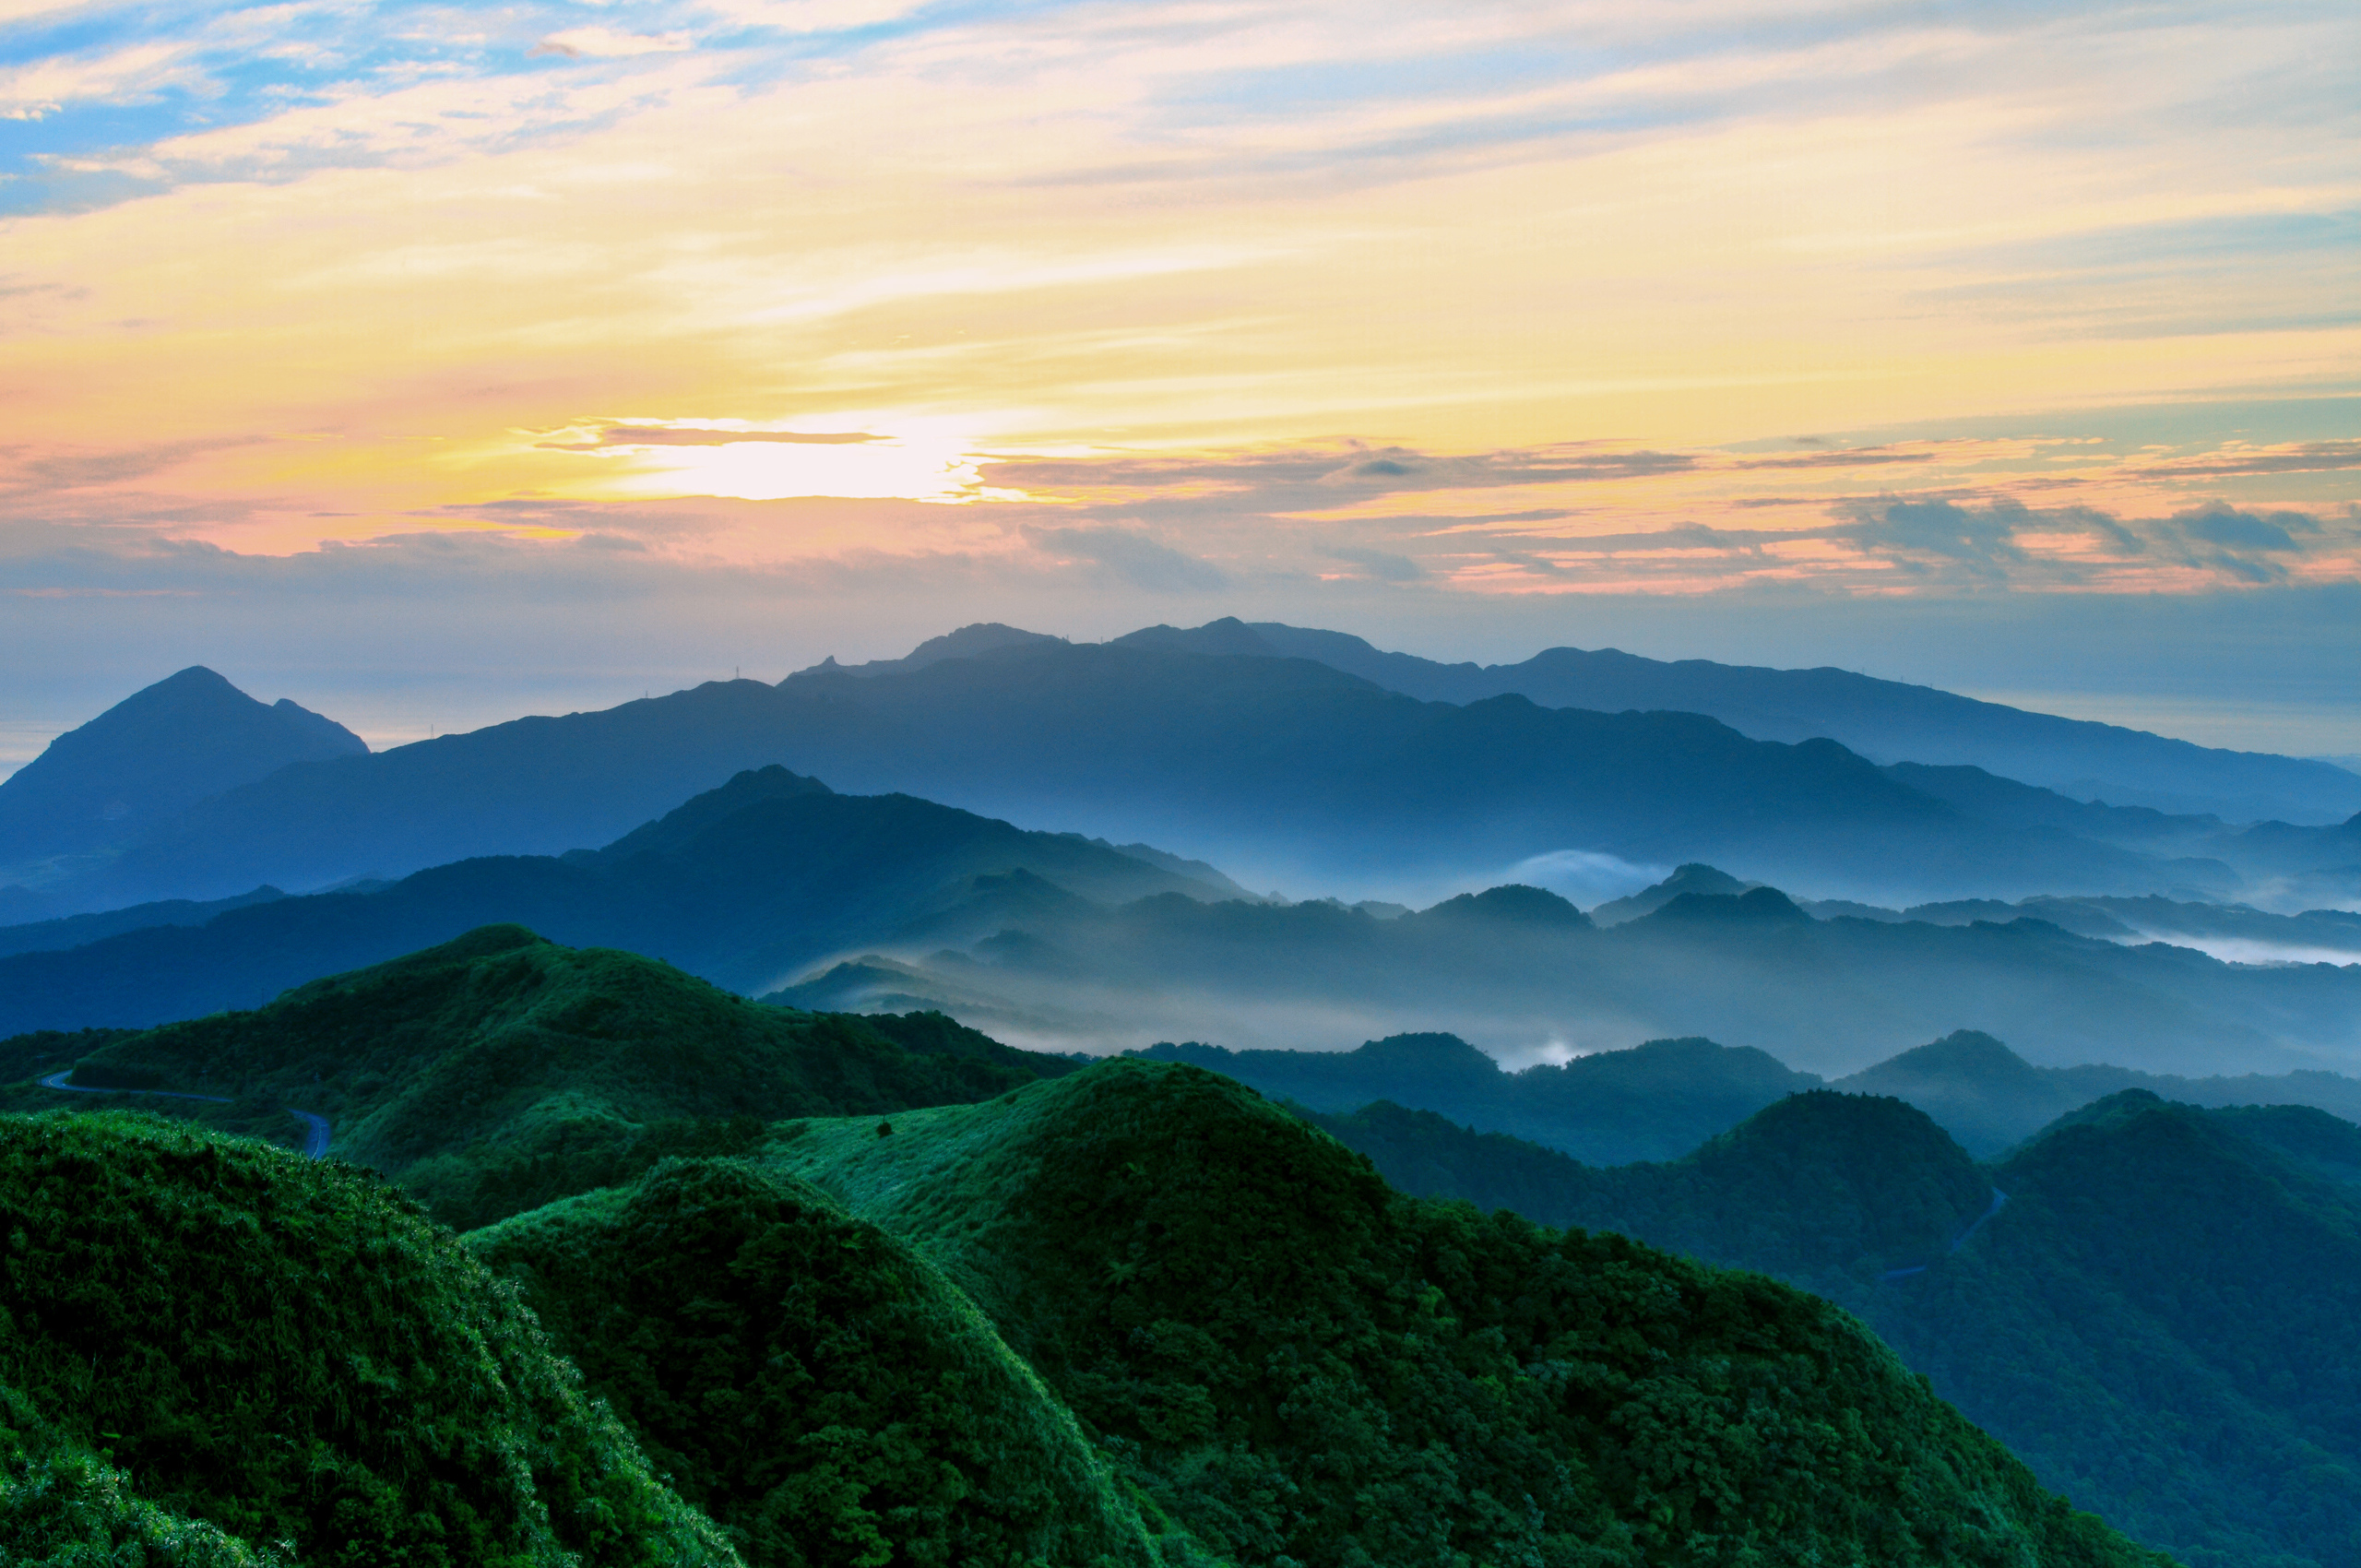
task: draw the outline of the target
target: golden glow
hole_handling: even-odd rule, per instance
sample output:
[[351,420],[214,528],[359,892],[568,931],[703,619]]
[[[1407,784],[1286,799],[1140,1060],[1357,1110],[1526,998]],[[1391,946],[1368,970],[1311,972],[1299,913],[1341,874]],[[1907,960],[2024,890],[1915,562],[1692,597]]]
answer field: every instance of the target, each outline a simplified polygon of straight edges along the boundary
[[[2350,30],[2332,19],[2087,34],[2069,58],[2023,32],[1800,26],[1788,44],[1702,46],[1679,58],[1419,90],[1301,97],[1240,72],[1402,70],[1427,53],[1582,35],[1609,56],[1630,17],[1588,6],[1188,11],[1157,6],[923,27],[766,78],[712,40],[723,26],[801,32],[892,22],[911,8],[882,0],[746,3],[537,32],[553,74],[421,77],[57,165],[163,184],[157,195],[1,220],[7,415],[19,515],[277,552],[433,528],[628,534],[663,552],[768,563],[946,548],[1031,559],[1028,518],[1193,503],[1181,542],[1232,563],[1269,550],[1311,571],[1322,548],[1418,550],[1430,579],[1479,591],[1681,591],[1817,576],[1877,592],[1898,570],[1886,545],[1827,532],[1866,496],[1919,496],[2158,517],[2247,481],[2254,453],[2080,447],[2069,424],[2004,439],[1911,439],[1806,466],[1723,448],[1821,433],[2348,387],[2361,366],[2347,256],[2293,253],[2284,267],[2115,263],[2141,236],[2331,219],[2361,204],[2350,147],[2262,119],[2180,125],[2173,115],[2241,71],[2332,53]],[[1676,453],[1683,463],[1512,482],[1343,486],[1330,498],[1264,492],[1253,463],[1352,443],[1450,459],[1519,450]],[[2221,575],[2057,517],[2018,529],[1987,564],[2073,565],[2082,586],[2193,587]],[[0,88],[27,114],[186,68],[162,45],[14,67]],[[978,508],[968,522],[787,508],[756,522],[730,502],[897,499]],[[2352,576],[2356,550],[2331,529],[2284,561],[2298,577]],[[2353,499],[2350,461],[2273,498],[2317,509]],[[1144,456],[1204,457],[1185,483],[1130,483],[1123,466]],[[1751,542],[1629,541],[1706,525]]]

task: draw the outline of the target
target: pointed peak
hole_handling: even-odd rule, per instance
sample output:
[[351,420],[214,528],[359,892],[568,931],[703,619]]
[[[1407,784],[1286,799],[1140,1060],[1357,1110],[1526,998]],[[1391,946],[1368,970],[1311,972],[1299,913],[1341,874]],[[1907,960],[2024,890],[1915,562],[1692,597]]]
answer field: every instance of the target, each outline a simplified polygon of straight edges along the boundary
[[1716,924],[1758,927],[1810,925],[1812,919],[1776,887],[1756,886],[1738,894],[1685,892],[1674,897],[1643,918],[1649,924]]
[[1598,925],[1606,926],[1631,921],[1655,912],[1682,895],[1736,897],[1762,885],[1741,880],[1703,861],[1681,863],[1664,880],[1637,893],[1599,905],[1590,912]]
[[1992,1035],[1980,1030],[1962,1029],[1876,1064],[1847,1081],[1849,1085],[1870,1086],[1883,1080],[1905,1078],[1993,1082],[2039,1077],[2041,1071]]

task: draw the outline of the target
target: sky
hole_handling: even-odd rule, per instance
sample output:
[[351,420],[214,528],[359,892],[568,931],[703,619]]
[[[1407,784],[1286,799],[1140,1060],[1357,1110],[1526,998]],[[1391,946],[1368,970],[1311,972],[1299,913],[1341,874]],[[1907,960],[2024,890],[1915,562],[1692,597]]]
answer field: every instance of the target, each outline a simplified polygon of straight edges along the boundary
[[2361,752],[2361,17],[2342,2],[1531,4],[771,0],[462,6],[338,0],[137,6],[0,0],[0,770],[136,687],[194,662],[333,714],[379,743],[713,679],[883,656],[975,620],[1088,637],[1231,614],[1338,628],[1430,657],[1513,659],[1557,643],[1766,664],[1833,664],[2259,750]]

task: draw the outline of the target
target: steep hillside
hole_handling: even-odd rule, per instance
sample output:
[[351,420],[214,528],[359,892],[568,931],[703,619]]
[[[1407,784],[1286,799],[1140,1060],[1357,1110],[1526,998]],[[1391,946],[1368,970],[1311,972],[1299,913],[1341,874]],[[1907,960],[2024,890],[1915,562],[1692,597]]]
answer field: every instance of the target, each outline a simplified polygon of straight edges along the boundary
[[144,1026],[231,1007],[253,1007],[317,975],[385,960],[492,922],[521,922],[570,944],[616,946],[660,956],[721,984],[755,991],[775,986],[814,960],[857,944],[885,941],[971,942],[999,929],[1004,918],[990,898],[999,881],[1018,873],[1052,881],[1084,909],[1169,891],[1212,898],[1239,891],[1209,868],[1200,876],[1070,835],[1040,833],[902,796],[846,797],[777,766],[742,773],[599,850],[549,857],[487,858],[438,867],[379,890],[333,893],[235,908],[192,927],[160,926],[124,932],[77,948],[0,956],[0,1035],[35,1028]]
[[[254,1012],[219,1014],[109,1039],[79,1058],[71,1083],[222,1097],[222,1102],[174,1101],[175,1108],[211,1127],[290,1137],[292,1109],[326,1118],[338,1156],[396,1178],[455,1227],[481,1224],[556,1198],[628,1179],[666,1155],[730,1154],[752,1145],[765,1122],[786,1116],[879,1112],[985,1098],[1074,1063],[1006,1048],[938,1017],[855,1019],[759,1007],[656,961],[612,950],[564,948],[515,927],[492,927],[378,967],[314,981]],[[28,1085],[6,1092],[13,1106],[54,1104],[56,1091]]]
[[1475,1134],[1431,1114],[1382,1105],[1320,1122],[1408,1191],[1465,1198],[1554,1222],[1605,1226],[1717,1263],[1763,1270],[1827,1295],[1857,1312],[1944,1396],[2029,1463],[2045,1482],[2196,1568],[2335,1568],[2361,1552],[2361,1368],[2348,1327],[2361,1302],[2361,1128],[2303,1107],[2197,1110],[2131,1089],[2074,1112],[1987,1173],[1916,1112],[1889,1099],[1815,1092],[1784,1101],[1679,1162],[1598,1170],[1501,1135]]
[[0,1292],[8,1327],[0,1339],[0,1404],[9,1416],[0,1447],[10,1503],[0,1522],[10,1562],[239,1563],[259,1562],[462,1565],[729,1564],[737,1561],[717,1531],[658,1481],[614,1419],[587,1399],[530,1316],[450,1236],[364,1172],[133,1116],[0,1117]]
[[727,1160],[668,1161],[630,1185],[561,1203],[470,1235],[466,1243],[494,1272],[516,1279],[552,1337],[685,1495],[726,1529],[751,1568],[824,1562],[1148,1564],[1164,1559],[1133,1503],[1068,1413],[932,1266],[807,1184]]
[[944,1265],[1136,1483],[1210,1547],[1246,1562],[1522,1561],[1557,1563],[1776,1562],[2130,1563],[2153,1561],[2041,1492],[2020,1465],[1942,1406],[1843,1313],[1757,1277],[1714,1272],[1612,1237],[1539,1230],[1519,1220],[1399,1198],[1349,1152],[1232,1083],[1186,1065],[1116,1061],[976,1107],[785,1128],[761,1158],[813,1182]]
[[1475,1134],[1434,1114],[1381,1101],[1347,1116],[1314,1114],[1316,1123],[1372,1158],[1388,1180],[1419,1195],[1465,1199],[1484,1209],[1509,1208],[1542,1223],[1613,1230],[1717,1263],[1761,1269],[1848,1302],[1893,1271],[1928,1265],[1990,1206],[1992,1184],[1952,1138],[1926,1114],[1897,1100],[1812,1090],[1782,1099],[1674,1161],[1592,1166],[1503,1134]]

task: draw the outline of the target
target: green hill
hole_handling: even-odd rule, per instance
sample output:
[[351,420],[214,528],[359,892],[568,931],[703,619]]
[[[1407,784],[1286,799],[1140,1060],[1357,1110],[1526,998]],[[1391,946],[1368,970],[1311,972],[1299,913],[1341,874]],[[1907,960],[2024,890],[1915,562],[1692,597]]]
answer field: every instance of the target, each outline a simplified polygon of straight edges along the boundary
[[1020,1565],[1033,1562],[1145,1564],[1160,1560],[1136,1508],[1067,1413],[961,1294],[907,1247],[806,1184],[728,1160],[667,1161],[629,1187],[569,1200],[472,1234],[467,1243],[493,1270],[517,1279],[541,1321],[684,1493],[725,1527],[753,1568],[817,1562]]
[[2134,1088],[2073,1111],[1996,1166],[1982,1169],[1922,1114],[1894,1100],[1816,1091],[1782,1101],[1680,1161],[1610,1169],[1587,1168],[1558,1153],[1386,1104],[1318,1120],[1406,1190],[1506,1206],[1542,1221],[1604,1226],[1719,1264],[1761,1269],[1829,1296],[1859,1314],[1945,1397],[2030,1464],[2044,1482],[2198,1568],[2334,1568],[2361,1560],[2361,1369],[2349,1327],[2361,1310],[2361,1129],[2308,1107],[2198,1110]]
[[1597,1168],[1503,1134],[1471,1133],[1439,1116],[1381,1102],[1348,1116],[1314,1116],[1314,1122],[1372,1158],[1389,1181],[1413,1194],[1464,1199],[1486,1210],[1507,1207],[1540,1223],[1613,1230],[1714,1262],[1760,1269],[1853,1304],[1853,1289],[1875,1285],[1887,1271],[1925,1264],[1989,1206],[1992,1188],[1987,1177],[1929,1117],[1900,1101],[1811,1090],[1781,1099],[1676,1161]]
[[[490,928],[384,965],[313,981],[255,1011],[221,1014],[105,1039],[77,1064],[72,1083],[225,1097],[226,1104],[148,1100],[222,1130],[283,1138],[298,1132],[291,1109],[327,1118],[338,1155],[397,1179],[454,1227],[469,1228],[572,1194],[626,1181],[666,1155],[726,1155],[749,1147],[766,1122],[785,1117],[896,1111],[909,1107],[979,1099],[1074,1063],[1004,1047],[935,1015],[857,1019],[756,1005],[656,961],[612,950],[564,948],[513,926]],[[6,1092],[13,1108],[44,1108],[62,1097],[29,1085]]]
[[590,1401],[527,1313],[444,1230],[366,1173],[139,1116],[0,1116],[0,1558],[11,1562],[240,1564],[268,1561],[440,1568],[734,1562],[718,1533],[652,1475],[629,1435]]
[[1563,1563],[2129,1563],[2156,1561],[2041,1491],[2026,1469],[1937,1399],[1851,1317],[1759,1276],[1720,1272],[1608,1235],[1543,1230],[1515,1218],[1400,1197],[1359,1157],[1236,1084],[1187,1065],[1116,1061],[979,1104],[872,1118],[783,1126],[757,1158],[830,1191],[852,1212],[914,1243],[965,1288],[1130,1479],[1210,1548],[1242,1562],[1310,1565],[1483,1562]]

